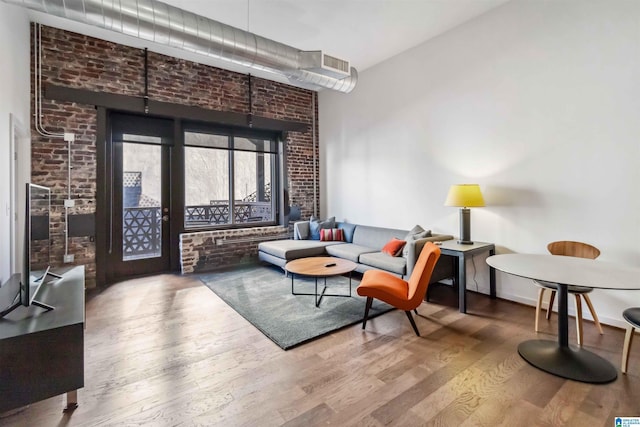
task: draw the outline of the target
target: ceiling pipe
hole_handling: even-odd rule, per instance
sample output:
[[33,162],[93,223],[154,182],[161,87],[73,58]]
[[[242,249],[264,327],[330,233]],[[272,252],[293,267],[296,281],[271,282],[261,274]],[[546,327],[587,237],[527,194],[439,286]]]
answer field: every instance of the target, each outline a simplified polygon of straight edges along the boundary
[[228,61],[248,67],[284,75],[292,82],[313,89],[329,89],[347,93],[353,90],[357,82],[357,70],[350,66],[350,76],[340,78],[305,69],[304,51],[292,47],[169,5],[156,0],[4,0],[4,2],[142,39],[199,54]]

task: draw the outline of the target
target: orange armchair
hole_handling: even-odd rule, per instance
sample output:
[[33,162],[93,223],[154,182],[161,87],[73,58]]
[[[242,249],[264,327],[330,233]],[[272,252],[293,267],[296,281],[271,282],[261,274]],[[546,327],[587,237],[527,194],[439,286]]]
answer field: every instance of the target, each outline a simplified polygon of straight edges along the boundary
[[411,313],[411,309],[417,313],[417,308],[422,302],[426,293],[433,270],[441,252],[437,246],[431,242],[427,242],[422,250],[410,277],[408,281],[403,280],[392,274],[381,270],[369,270],[364,273],[363,278],[357,289],[358,295],[367,297],[362,328],[365,329],[369,311],[374,297],[399,309],[404,310],[411,324],[416,335],[420,335]]

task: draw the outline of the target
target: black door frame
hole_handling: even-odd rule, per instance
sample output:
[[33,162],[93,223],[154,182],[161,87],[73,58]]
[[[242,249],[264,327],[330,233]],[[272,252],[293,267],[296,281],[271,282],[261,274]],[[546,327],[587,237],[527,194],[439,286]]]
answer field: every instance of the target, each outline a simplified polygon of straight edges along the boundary
[[[111,215],[115,208],[112,202],[112,196],[116,190],[114,183],[115,147],[111,144],[111,131],[110,114],[120,112],[97,107],[97,138],[96,149],[97,172],[96,181],[97,185],[96,198],[96,280],[99,285],[106,284],[125,278],[148,274],[156,274],[160,271],[148,271],[140,270],[133,265],[136,261],[127,261],[133,267],[130,272],[122,271],[115,271],[111,264],[114,245],[122,242],[115,242],[112,232],[112,223],[114,219]],[[181,144],[176,142],[179,135],[179,120],[157,117],[157,118],[172,122],[172,145],[164,149],[163,160],[167,164],[166,179],[162,184],[166,194],[163,194],[163,208],[168,208],[169,222],[163,224],[163,229],[167,229],[166,237],[163,241],[163,253],[167,254],[166,264],[159,270],[164,271],[178,271],[180,266],[179,249],[179,237],[182,230],[182,217],[183,207],[178,206],[183,198],[178,195],[182,193],[181,187],[171,183],[171,175],[181,172],[182,167],[180,160],[183,156]],[[123,113],[135,117],[135,113]],[[150,116],[139,116],[143,119]]]
[[[108,252],[110,240],[109,216],[112,208],[110,197],[112,190],[112,154],[110,150],[109,115],[113,112],[143,116],[136,109],[123,102],[118,109],[97,105],[96,142],[96,222],[95,237],[96,253],[95,257],[96,267],[96,282],[99,287],[116,281],[109,273],[109,256]],[[170,213],[169,257],[170,271],[179,273],[181,266],[180,235],[186,231],[184,227],[185,198],[184,179],[172,179],[169,198]],[[276,213],[276,223],[282,224],[285,220],[284,198],[288,188],[286,168],[286,131],[290,127],[297,130],[304,128],[300,124],[269,119],[282,128],[278,130],[278,165],[279,185],[277,189],[278,199]],[[172,177],[184,177],[184,166],[183,122],[194,123],[194,119],[181,117],[183,106],[178,106],[171,116],[165,115],[144,115],[173,121],[173,143],[170,159],[170,173]],[[213,120],[203,120],[200,122],[216,126],[221,126],[220,122]],[[197,229],[189,229],[188,232],[202,231]],[[268,129],[259,129],[268,132],[274,130]]]

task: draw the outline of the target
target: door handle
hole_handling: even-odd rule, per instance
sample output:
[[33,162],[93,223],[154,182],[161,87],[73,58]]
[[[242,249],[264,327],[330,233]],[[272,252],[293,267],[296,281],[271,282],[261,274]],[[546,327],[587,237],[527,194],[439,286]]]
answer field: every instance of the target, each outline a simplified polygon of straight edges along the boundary
[[166,214],[162,216],[162,220],[165,222],[168,222],[169,220],[169,215],[166,215]]

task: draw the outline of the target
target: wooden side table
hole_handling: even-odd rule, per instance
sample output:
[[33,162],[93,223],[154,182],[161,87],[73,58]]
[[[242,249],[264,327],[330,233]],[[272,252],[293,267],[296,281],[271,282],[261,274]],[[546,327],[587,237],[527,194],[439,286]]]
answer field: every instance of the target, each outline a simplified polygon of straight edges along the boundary
[[[442,242],[439,246],[442,255],[454,256],[454,261],[456,274],[454,277],[454,286],[457,288],[459,296],[459,311],[466,314],[466,260],[476,254],[485,252],[489,252],[490,256],[495,254],[495,247],[494,243],[476,242],[470,245],[457,244],[457,240],[447,240]],[[491,266],[489,270],[490,288],[490,298],[496,298],[495,269]]]

